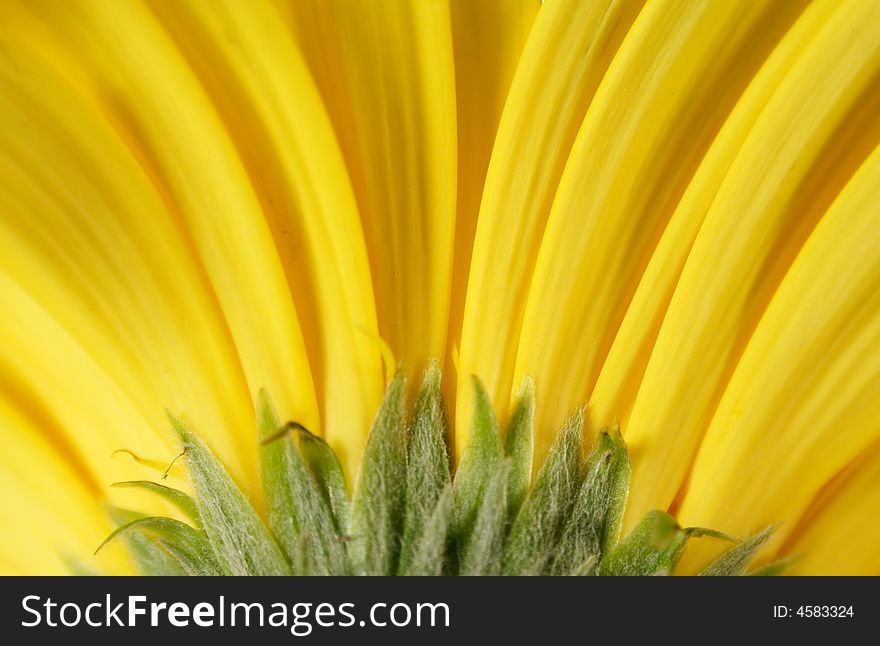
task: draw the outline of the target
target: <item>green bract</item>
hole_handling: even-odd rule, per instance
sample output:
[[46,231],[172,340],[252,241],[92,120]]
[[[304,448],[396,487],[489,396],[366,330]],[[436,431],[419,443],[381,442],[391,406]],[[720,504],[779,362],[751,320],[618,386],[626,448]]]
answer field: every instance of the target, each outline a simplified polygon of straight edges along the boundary
[[[124,538],[144,574],[319,575],[672,575],[691,537],[708,536],[732,543],[701,575],[741,575],[776,527],[772,526],[742,541],[705,528],[682,528],[667,512],[651,511],[625,538],[620,536],[630,477],[630,460],[618,428],[601,430],[591,448],[583,445],[583,411],[578,411],[566,423],[532,483],[534,388],[529,380],[523,385],[503,437],[483,386],[474,379],[474,427],[470,442],[453,477],[448,440],[448,422],[441,392],[441,373],[436,363],[429,367],[411,410],[407,410],[407,381],[402,369],[393,378],[373,424],[351,501],[339,461],[326,443],[296,422],[281,422],[265,392],[257,398],[262,482],[267,508],[265,524],[202,440],[180,420],[172,417],[196,498],[159,484],[141,481],[116,484],[153,491],[178,507],[191,523],[116,509],[113,515],[119,526],[101,547],[117,537]],[[753,574],[779,574],[787,563],[781,562],[755,570]]]

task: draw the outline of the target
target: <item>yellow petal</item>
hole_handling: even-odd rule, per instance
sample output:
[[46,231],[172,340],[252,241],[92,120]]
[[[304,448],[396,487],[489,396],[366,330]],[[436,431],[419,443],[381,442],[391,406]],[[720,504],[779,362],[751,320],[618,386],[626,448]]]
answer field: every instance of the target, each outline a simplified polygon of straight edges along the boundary
[[736,534],[746,534],[774,521],[784,521],[767,550],[781,543],[824,485],[880,438],[880,258],[876,252],[880,245],[880,151],[879,147],[845,188],[810,237],[781,284],[748,345],[715,414],[696,459],[679,514],[682,523],[711,526]]
[[829,575],[880,575],[880,524],[877,520],[876,512],[880,505],[880,446],[875,446],[872,450],[864,454],[837,477],[828,490],[811,508],[780,553],[792,555],[796,558],[790,570],[790,574]]
[[[159,22],[140,2],[109,3],[85,0],[66,4],[28,2],[9,10],[23,15],[16,26],[17,32],[73,79],[97,103],[135,151],[169,206],[185,225],[202,262],[230,330],[251,392],[263,387],[271,391],[282,416],[318,429],[318,410],[302,336],[279,256],[256,196],[231,140],[194,74]],[[252,438],[252,427],[243,430]]]
[[45,420],[33,420],[19,408],[22,402],[0,399],[0,425],[15,441],[4,443],[4,450],[0,456],[0,488],[7,493],[0,514],[0,570],[3,574],[54,575],[69,573],[70,559],[107,574],[132,574],[132,566],[128,555],[121,544],[112,545],[95,557],[90,556],[113,528],[103,504],[103,491],[77,470],[75,461],[58,448],[64,442],[50,434]]
[[71,85],[2,32],[0,37],[5,53],[0,68],[4,99],[0,100],[0,122],[16,125],[0,132],[0,173],[4,189],[0,197],[4,215],[0,223],[0,268],[27,290],[113,380],[152,428],[163,436],[168,453],[175,451],[172,435],[160,432],[167,427],[164,408],[187,414],[203,431],[241,482],[254,481],[253,412],[237,356],[214,298],[190,247],[134,157],[104,119]]
[[505,418],[511,392],[515,356],[525,301],[537,253],[555,190],[581,121],[606,70],[643,3],[638,0],[613,1],[609,3],[549,1],[542,6],[523,51],[501,119],[488,170],[477,224],[462,325],[456,412],[456,451],[460,456],[470,433],[472,375],[478,376],[484,384],[495,409]]
[[536,460],[539,464],[567,416],[586,402],[628,304],[659,237],[706,150],[758,66],[801,8],[800,3],[711,2],[699,4],[686,1],[653,3],[640,14],[608,70],[587,113],[563,174],[542,242],[526,306],[514,375],[514,384],[530,374],[536,380]]
[[378,333],[372,285],[364,238],[355,200],[329,118],[301,53],[271,2],[154,2],[154,8],[205,85],[243,159],[273,233],[299,315],[321,409],[322,431],[353,477],[374,414],[380,402],[384,386],[379,351],[374,339]]
[[748,137],[721,186],[690,253],[661,328],[625,432],[633,457],[633,481],[626,521],[628,527],[651,507],[667,508],[682,483],[709,420],[743,348],[793,256],[850,173],[877,140],[879,125],[875,117],[878,106],[880,62],[880,5],[858,1],[842,3],[782,83]]
[[446,362],[447,378],[444,385],[447,407],[455,408],[456,372],[452,352],[460,346],[462,318],[477,218],[487,169],[499,122],[513,75],[540,4],[538,0],[452,0],[450,4],[455,67],[458,163],[455,244]]
[[[589,399],[588,415],[592,429],[608,426],[617,421],[625,427],[663,318],[694,240],[725,176],[748,134],[778,85],[836,8],[835,3],[819,2],[810,5],[785,35],[751,82],[710,147],[677,206],[652,255],[618,329]],[[773,7],[785,9],[790,6],[777,3]]]
[[380,334],[411,373],[420,371],[429,356],[444,357],[445,349],[455,227],[456,146],[455,87],[449,7],[443,2],[321,0],[319,2],[285,2],[285,9],[323,95],[343,150],[362,218],[372,274]]
[[130,479],[130,463],[114,460],[111,456],[116,449],[125,448],[144,455],[173,456],[115,383],[71,337],[68,333],[5,274],[0,273],[0,301],[4,308],[4,316],[0,318],[0,376],[5,394],[26,412],[29,418],[56,436],[56,441],[84,478],[96,487],[104,487],[117,480]]

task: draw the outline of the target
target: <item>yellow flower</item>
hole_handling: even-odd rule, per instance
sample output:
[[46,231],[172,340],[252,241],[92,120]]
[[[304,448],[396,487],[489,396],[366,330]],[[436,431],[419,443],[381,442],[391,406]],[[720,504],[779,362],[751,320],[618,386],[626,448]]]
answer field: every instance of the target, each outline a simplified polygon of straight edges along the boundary
[[[8,0],[0,4],[0,408],[4,450],[0,460],[0,572],[52,573],[81,568],[127,573],[133,566],[121,545],[91,555],[113,527],[107,506],[168,513],[163,503],[112,482],[149,477],[148,460],[169,464],[178,451],[164,411],[186,416],[260,510],[255,405],[260,389],[269,391],[280,415],[322,435],[340,457],[350,482],[357,472],[372,419],[398,360],[414,375],[438,358],[460,456],[472,428],[471,375],[481,379],[503,426],[522,384],[535,380],[535,465],[540,465],[565,418],[586,403],[587,434],[619,422],[634,465],[624,532],[652,509],[672,510],[682,522],[745,536],[781,520],[760,559],[795,553],[794,573],[880,574],[880,242],[880,3],[868,1],[516,0],[262,0],[244,3],[231,0]],[[717,544],[694,540],[684,562],[693,571],[709,560]],[[180,466],[171,466],[168,481],[187,489]]]

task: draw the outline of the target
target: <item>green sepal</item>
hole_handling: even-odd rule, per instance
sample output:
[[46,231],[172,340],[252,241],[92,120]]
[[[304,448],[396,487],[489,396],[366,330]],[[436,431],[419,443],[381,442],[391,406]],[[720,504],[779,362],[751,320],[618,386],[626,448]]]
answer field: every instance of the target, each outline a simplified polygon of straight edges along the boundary
[[[180,576],[188,574],[169,553],[148,536],[141,532],[127,532],[120,537],[125,543],[140,573],[146,576]],[[135,511],[110,506],[109,514],[117,528],[138,519],[146,518],[146,515]]]
[[597,561],[615,545],[618,540],[629,488],[631,467],[625,444],[618,428],[600,430],[586,465],[585,475],[575,502],[565,522],[559,543],[556,547],[552,571],[558,575],[571,575],[583,568],[583,564],[592,558]]
[[654,510],[649,512],[637,526],[601,560],[598,571],[600,576],[651,576],[672,574],[682,554],[689,536],[688,532],[680,527],[674,517],[663,511]]
[[684,530],[688,533],[689,538],[697,538],[708,537],[732,543],[739,543],[740,539],[727,533],[703,527],[688,527]]
[[748,576],[778,576],[784,573],[792,564],[796,559],[796,557],[791,556],[770,563],[756,569],[748,574]]
[[298,516],[298,506],[292,496],[291,488],[288,484],[288,474],[286,449],[284,441],[276,441],[280,433],[285,436],[280,426],[280,421],[269,396],[265,390],[259,390],[256,406],[258,436],[260,442],[259,457],[261,482],[265,500],[267,517],[269,527],[291,563],[295,562],[294,555],[298,553],[300,540],[300,522]]
[[300,429],[297,434],[299,451],[303,459],[310,469],[319,487],[329,504],[339,532],[343,534],[347,531],[350,523],[350,500],[342,465],[331,447],[320,437],[304,429]]
[[[442,398],[440,370],[439,363],[433,360],[426,371],[422,387],[415,403],[407,453],[406,482],[403,529],[398,572],[402,574],[426,569],[423,551],[432,551],[440,541],[445,546],[449,526],[429,527],[439,522],[444,514],[438,508],[441,498],[451,481],[449,462],[449,452],[446,440],[448,433],[448,420]],[[442,536],[429,536],[430,531],[442,531]],[[417,558],[421,563],[413,564]]]
[[513,519],[526,497],[530,486],[533,464],[534,442],[534,417],[535,405],[534,380],[528,376],[521,385],[516,403],[506,426],[504,436],[504,453],[511,461],[507,495],[508,519]]
[[557,437],[539,473],[535,484],[513,521],[504,551],[503,571],[504,575],[537,575],[545,573],[551,561],[563,523],[571,511],[581,480],[583,415],[580,411],[569,419]]
[[511,459],[505,459],[486,484],[479,500],[474,520],[467,532],[459,537],[460,544],[458,554],[458,576],[494,576],[500,574],[503,566],[502,556],[507,522],[507,495],[512,464]]
[[[106,576],[106,574],[91,564],[78,557],[66,552],[60,552],[58,555],[69,575],[79,577]],[[138,560],[132,549],[129,546],[129,551],[131,552],[139,571],[143,575],[150,576],[155,574],[150,571],[145,571]],[[159,573],[155,575],[167,575],[172,576],[184,574],[178,571],[177,573]],[[158,550],[159,548],[153,548]]]
[[373,575],[390,575],[395,572],[400,545],[405,492],[403,484],[406,480],[406,428],[405,423],[406,379],[403,371],[399,369],[389,385],[369,435],[355,489],[349,547],[357,573]]
[[424,530],[415,542],[405,566],[397,572],[403,576],[438,576],[444,573],[447,563],[448,546],[454,510],[454,498],[451,482],[443,491],[436,504],[434,509],[424,525]]
[[571,570],[568,574],[571,576],[592,576],[596,575],[599,563],[599,559],[595,555],[591,555],[583,562]]
[[205,532],[217,558],[234,575],[290,575],[290,569],[280,549],[247,499],[201,438],[176,417],[168,415],[180,440],[194,492],[197,507]]
[[124,481],[111,484],[112,488],[129,488],[142,489],[158,495],[173,505],[194,523],[200,527],[201,523],[198,511],[195,502],[192,497],[185,493],[176,489],[151,481],[137,480],[139,481]]
[[454,533],[459,540],[472,530],[484,491],[495,476],[504,458],[504,449],[497,421],[488,396],[482,384],[477,378],[473,376],[474,398],[473,425],[470,437],[462,456],[455,475],[453,487],[455,496]]
[[[257,403],[261,474],[269,524],[267,528],[208,447],[178,419],[170,418],[181,440],[195,498],[155,482],[129,481],[114,486],[140,488],[164,497],[205,528],[192,527],[179,521],[118,510],[114,517],[121,526],[106,541],[124,538],[139,567],[152,574],[311,574],[494,575],[498,574],[649,575],[672,574],[690,537],[709,536],[735,543],[701,574],[743,574],[774,528],[742,541],[719,531],[696,527],[682,529],[671,515],[661,511],[650,512],[626,538],[619,540],[631,469],[626,447],[617,429],[600,433],[587,460],[582,459],[583,410],[562,428],[530,491],[534,437],[534,387],[530,379],[523,383],[502,439],[488,396],[479,381],[474,379],[474,428],[454,480],[450,475],[448,423],[442,399],[439,363],[429,364],[408,425],[406,379],[401,370],[392,379],[368,438],[351,506],[341,464],[328,444],[294,421],[281,424],[266,393],[261,391]],[[787,559],[757,569],[752,575],[778,575],[791,561]]]
[[764,546],[779,525],[770,525],[759,532],[741,541],[726,551],[699,573],[700,576],[738,576],[744,574],[749,564],[760,549]]
[[[264,482],[271,482],[273,490],[267,501],[270,526],[286,555],[295,575],[343,575],[349,573],[348,560],[341,528],[332,506],[333,495],[324,483],[329,479],[332,487],[345,487],[344,482],[339,483],[334,464],[328,464],[326,445],[297,423],[281,425],[268,395],[262,391],[258,399],[259,434],[261,438],[261,466]],[[307,464],[304,449],[307,445],[313,465]],[[339,510],[347,515],[347,504]]]
[[302,443],[314,441],[310,439],[303,440],[308,432],[297,429],[294,436],[279,440],[284,446],[288,477],[287,483],[296,508],[295,512],[300,520],[300,530],[297,561],[303,567],[293,573],[305,575],[346,575],[350,571],[343,533],[339,528],[328,496],[311,471],[302,454]]
[[120,526],[106,538],[96,550],[96,554],[108,544],[117,538],[134,534],[139,534],[150,539],[157,546],[164,550],[179,568],[185,573],[192,576],[216,576],[229,572],[223,572],[206,534],[202,531],[174,519],[163,517],[141,517],[130,521]]

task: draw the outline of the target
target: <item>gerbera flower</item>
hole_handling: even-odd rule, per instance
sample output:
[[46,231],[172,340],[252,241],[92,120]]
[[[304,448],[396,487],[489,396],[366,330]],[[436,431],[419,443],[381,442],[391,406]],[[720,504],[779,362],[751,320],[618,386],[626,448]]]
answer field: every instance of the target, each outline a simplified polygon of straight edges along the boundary
[[[75,1],[9,0],[0,4],[0,409],[5,449],[1,458],[0,569],[5,573],[173,571],[224,572],[449,572],[451,557],[461,572],[574,573],[669,572],[740,572],[730,556],[754,555],[759,566],[793,555],[791,573],[880,574],[880,224],[880,3],[866,1],[446,0]],[[254,561],[232,562],[237,540],[257,540]],[[96,549],[120,525],[119,540]],[[525,566],[521,554],[544,555]]]

